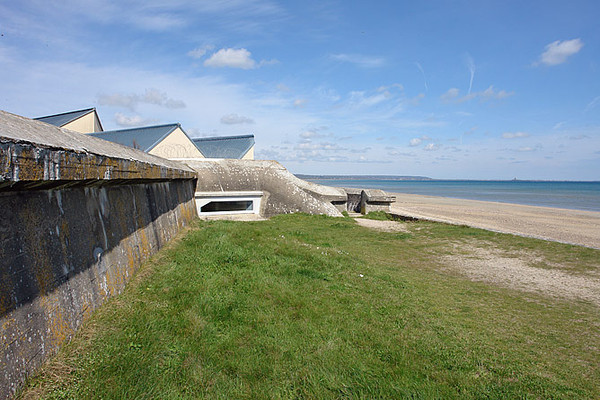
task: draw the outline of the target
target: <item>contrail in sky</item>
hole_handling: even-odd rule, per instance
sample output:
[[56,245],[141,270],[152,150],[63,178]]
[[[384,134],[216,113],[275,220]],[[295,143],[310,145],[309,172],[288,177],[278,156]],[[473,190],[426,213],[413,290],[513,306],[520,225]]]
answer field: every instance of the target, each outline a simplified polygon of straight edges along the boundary
[[467,57],[466,61],[470,72],[470,80],[469,85],[468,94],[471,94],[472,86],[474,78],[475,72],[475,67],[474,62],[472,57],[467,53]]
[[597,105],[600,104],[600,96],[597,96],[588,104],[584,110],[584,112],[588,112],[589,110],[593,108]]
[[424,83],[426,91],[428,91],[428,85],[424,70],[419,62],[415,62],[415,64],[420,71],[421,71],[424,81]]

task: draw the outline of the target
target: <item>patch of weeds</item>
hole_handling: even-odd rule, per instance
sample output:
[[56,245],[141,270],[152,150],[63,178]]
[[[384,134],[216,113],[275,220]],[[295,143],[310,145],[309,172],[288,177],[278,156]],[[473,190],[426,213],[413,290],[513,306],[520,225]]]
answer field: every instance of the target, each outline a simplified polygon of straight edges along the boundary
[[362,218],[374,220],[394,220],[392,216],[389,214],[383,211],[374,211],[368,213],[362,217]]

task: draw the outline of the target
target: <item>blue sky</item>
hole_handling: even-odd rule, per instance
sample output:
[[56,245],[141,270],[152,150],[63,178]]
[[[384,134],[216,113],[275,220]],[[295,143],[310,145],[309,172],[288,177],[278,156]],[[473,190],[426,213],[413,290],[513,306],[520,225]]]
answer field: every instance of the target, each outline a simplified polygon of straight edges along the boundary
[[600,1],[288,1],[244,0],[210,1],[0,0],[0,109],[31,117],[96,106],[106,130],[179,121],[191,137],[255,133],[257,158],[276,159],[294,173],[419,175],[453,179],[514,179],[600,180]]

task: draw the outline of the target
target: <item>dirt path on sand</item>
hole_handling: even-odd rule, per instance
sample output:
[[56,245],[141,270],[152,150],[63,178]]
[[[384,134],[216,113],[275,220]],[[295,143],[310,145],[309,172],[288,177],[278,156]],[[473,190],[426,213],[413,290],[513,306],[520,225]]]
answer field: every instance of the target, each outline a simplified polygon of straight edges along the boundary
[[359,218],[355,218],[356,223],[361,226],[381,231],[388,232],[404,232],[409,233],[409,231],[404,224],[395,221],[375,220]]
[[486,282],[522,291],[542,294],[554,297],[588,301],[600,307],[600,269],[595,273],[582,273],[578,274],[567,272],[558,265],[553,265],[552,261],[546,259],[542,256],[529,253],[509,254],[493,247],[490,243],[475,243],[473,244],[461,244],[455,245],[453,254],[442,256],[441,261],[448,268],[468,277],[472,280]]
[[[439,260],[442,265],[442,269],[460,274],[474,281],[484,282],[521,291],[541,294],[547,296],[572,300],[581,300],[590,302],[596,306],[600,306],[600,259],[597,270],[574,272],[540,254],[533,252],[511,252],[497,248],[493,243],[475,240],[467,242],[450,243],[449,254],[441,256]],[[355,221],[361,226],[386,232],[411,232],[405,223],[394,221],[385,221],[356,218]]]

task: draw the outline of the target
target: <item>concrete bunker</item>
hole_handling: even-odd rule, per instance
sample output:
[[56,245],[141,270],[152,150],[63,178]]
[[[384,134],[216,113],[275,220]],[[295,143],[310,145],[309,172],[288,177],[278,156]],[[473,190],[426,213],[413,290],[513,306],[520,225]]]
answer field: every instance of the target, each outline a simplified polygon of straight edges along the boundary
[[196,192],[195,195],[197,212],[199,216],[213,215],[246,214],[260,214],[262,200],[264,193],[261,191],[235,191],[233,192]]
[[0,303],[0,398],[11,396],[31,373],[75,332],[91,312],[107,298],[121,292],[138,267],[198,215],[253,214],[268,217],[276,214],[301,212],[337,216],[351,207],[363,211],[388,208],[393,198],[380,191],[361,191],[323,186],[299,179],[275,161],[234,160],[185,160],[189,166],[93,137],[0,111],[0,207],[11,212],[0,213]]
[[120,293],[141,264],[164,245],[182,228],[196,218],[194,195],[196,184],[196,173],[182,164],[41,122],[0,111],[0,209],[9,211],[0,213],[0,347],[0,398],[9,398],[30,374],[71,337],[92,311],[109,297]]
[[390,205],[396,198],[381,190],[331,187],[309,182],[298,178],[276,161],[220,159],[214,160],[204,159],[200,160],[186,160],[187,164],[198,173],[198,182],[195,197],[199,216],[234,214],[255,214],[264,217],[285,213],[303,212],[313,214],[324,214],[332,216],[341,216],[344,211],[365,214],[372,211],[381,211],[390,212]]
[[[198,182],[195,196],[200,215],[206,214],[202,208],[210,199],[229,203],[232,207],[236,201],[252,201],[251,210],[232,210],[231,213],[253,213],[267,218],[276,214],[301,212],[334,216],[341,216],[341,212],[345,210],[346,194],[343,189],[319,185],[299,179],[288,171],[282,165],[275,161],[220,159],[214,160],[206,159],[202,160],[187,160],[186,164],[198,173]],[[213,212],[228,212],[221,209]]]

